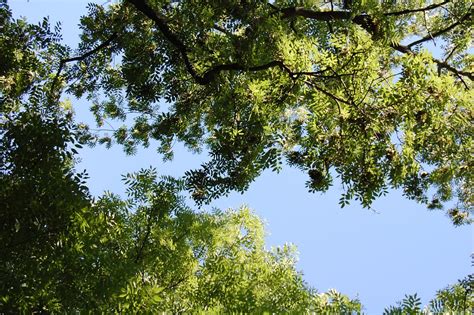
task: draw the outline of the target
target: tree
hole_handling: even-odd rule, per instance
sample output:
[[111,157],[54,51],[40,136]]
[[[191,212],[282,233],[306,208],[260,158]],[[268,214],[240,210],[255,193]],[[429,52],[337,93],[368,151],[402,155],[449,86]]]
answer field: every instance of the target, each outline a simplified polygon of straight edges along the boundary
[[67,49],[59,43],[59,29],[52,31],[46,18],[40,25],[32,25],[23,20],[14,20],[6,3],[2,0],[0,7],[2,31],[0,43],[4,57],[0,66],[0,162],[0,312],[9,314],[20,313],[175,311],[287,311],[308,310],[359,311],[361,304],[335,291],[319,294],[304,283],[301,274],[295,268],[296,256],[294,247],[288,245],[270,250],[265,249],[263,222],[248,209],[209,213],[195,212],[186,206],[182,195],[183,181],[168,177],[158,178],[154,170],[145,170],[125,176],[129,198],[125,200],[109,193],[95,200],[90,196],[84,182],[85,176],[74,171],[76,150],[88,138],[73,121],[70,102],[58,98],[62,91],[53,72],[54,61],[62,58]]
[[[88,15],[81,19],[82,41],[75,57],[61,59],[57,77],[58,84],[68,84],[68,91],[78,96],[86,95],[93,103],[92,109],[100,127],[106,119],[122,120],[126,124],[114,131],[113,139],[131,153],[137,145],[147,146],[155,139],[165,159],[172,158],[172,142],[178,140],[195,152],[208,151],[210,158],[201,168],[186,173],[186,184],[196,202],[203,203],[234,190],[243,192],[264,169],[279,170],[284,161],[308,173],[307,187],[311,191],[326,191],[337,176],[345,189],[340,201],[342,207],[354,198],[366,207],[391,188],[403,188],[406,197],[425,203],[430,209],[441,208],[452,199],[447,212],[455,224],[467,223],[472,209],[472,73],[469,68],[473,58],[468,51],[472,36],[472,4],[468,1],[332,1],[259,1],[255,0],[203,1],[126,0],[108,6],[90,5]],[[95,140],[109,144],[114,140],[97,134]],[[436,45],[436,55],[428,50],[429,45]]]
[[[327,3],[331,11],[317,11],[310,2],[295,8],[292,3],[224,2],[196,7],[187,2],[160,3],[132,0],[105,8],[91,5],[90,15],[83,18],[84,37],[77,56],[60,43],[59,28],[51,30],[47,20],[37,26],[13,19],[5,0],[0,0],[0,46],[3,56],[0,65],[0,310],[5,313],[32,312],[112,312],[145,311],[288,312],[344,313],[361,312],[361,303],[333,290],[320,294],[306,285],[295,266],[296,252],[290,245],[269,250],[265,248],[263,222],[248,209],[207,212],[192,211],[185,203],[184,189],[190,189],[196,202],[205,202],[232,189],[243,190],[264,168],[278,168],[283,157],[309,173],[311,190],[326,189],[335,169],[347,187],[345,199],[355,196],[366,205],[387,185],[406,187],[408,196],[422,200],[431,184],[439,188],[439,202],[450,198],[450,189],[458,188],[459,207],[450,212],[455,224],[466,222],[470,204],[470,106],[469,99],[471,74],[463,68],[469,61],[465,51],[471,8],[462,2],[454,8],[448,1],[412,9],[420,3],[408,3],[402,8],[392,4]],[[89,194],[82,175],[74,170],[76,149],[85,143],[113,141],[90,133],[87,126],[73,123],[70,102],[61,97],[65,89],[78,96],[86,93],[96,103],[93,108],[99,124],[109,118],[126,119],[129,112],[136,113],[135,124],[115,131],[115,140],[131,153],[137,144],[148,145],[151,139],[159,139],[163,156],[170,157],[170,143],[175,137],[196,150],[208,148],[212,159],[199,170],[190,171],[184,179],[158,176],[152,168],[123,177],[129,188],[126,200],[109,193],[94,199]],[[407,46],[390,40],[397,34],[389,28],[399,22],[400,31],[421,32],[409,26],[411,15],[427,14],[425,25],[433,38],[444,36],[444,42],[456,45],[446,60],[433,59],[427,52],[419,52],[413,47],[428,40],[424,37]],[[466,311],[472,308],[472,277],[440,291],[429,307],[434,311]],[[398,65],[404,70],[394,81],[375,75],[376,70],[391,72]],[[401,305],[414,312],[420,312],[417,296],[408,296]],[[396,136],[399,127],[404,138],[389,152],[388,138]],[[161,112],[154,106],[163,97],[171,103],[169,110]],[[371,82],[368,86],[358,67],[363,65]],[[438,64],[440,75],[423,64]],[[385,48],[404,53],[404,57],[388,53]],[[416,84],[421,90],[413,93],[408,84]],[[434,167],[429,174],[421,172],[421,167]],[[430,16],[442,9],[450,12],[439,16]],[[122,60],[113,67],[111,57]],[[106,23],[96,26],[97,18]],[[320,29],[328,28],[325,38]],[[417,92],[427,100],[420,102]]]
[[[0,38],[0,46],[2,53],[2,60],[0,64],[0,210],[0,298],[15,296],[19,298],[8,302],[19,306],[16,311],[22,310],[21,305],[32,305],[36,302],[47,303],[54,302],[46,298],[51,283],[57,279],[54,273],[54,261],[59,260],[61,256],[60,242],[69,229],[72,215],[79,209],[89,204],[87,191],[82,174],[75,173],[73,169],[73,153],[76,141],[74,127],[70,112],[64,109],[63,103],[53,102],[49,99],[48,77],[51,73],[52,59],[57,59],[62,47],[58,42],[60,38],[58,30],[51,31],[46,19],[41,25],[31,25],[22,20],[13,20],[10,12],[3,1],[0,1],[0,23],[2,31]],[[3,312],[8,310],[3,299],[0,303]],[[31,308],[22,311],[35,311]]]
[[[154,170],[149,169],[125,176],[125,181],[129,186],[127,200],[121,200],[118,196],[107,193],[86,207],[75,209],[60,239],[55,241],[43,240],[51,247],[48,252],[31,256],[28,252],[21,255],[31,259],[12,262],[2,255],[2,259],[12,272],[30,272],[19,279],[9,279],[4,286],[19,285],[15,290],[3,288],[0,300],[1,310],[11,314],[17,311],[62,312],[90,311],[95,312],[156,312],[161,311],[184,312],[208,311],[237,312],[288,312],[303,311],[360,312],[361,304],[333,290],[327,293],[319,294],[304,283],[301,274],[295,270],[296,256],[294,247],[287,245],[269,250],[264,247],[264,231],[262,221],[247,208],[210,213],[195,212],[185,206],[183,197],[178,194],[183,188],[183,182],[167,177],[158,179]],[[47,270],[37,270],[34,262],[46,260],[48,264]]]
[[[178,194],[184,187],[183,182],[169,177],[158,178],[154,169],[147,169],[124,177],[128,184],[127,201],[109,193],[98,200],[90,211],[80,214],[76,222],[77,232],[70,245],[72,260],[78,265],[70,267],[75,271],[76,282],[71,286],[90,289],[80,293],[85,301],[97,303],[89,306],[92,310],[125,312],[148,311],[194,312],[199,311],[232,312],[285,312],[321,310],[361,311],[360,303],[336,292],[319,295],[304,283],[301,274],[295,270],[296,258],[294,248],[288,245],[270,250],[264,248],[264,231],[262,221],[247,208],[209,213],[194,212],[184,204],[184,198]],[[84,302],[76,299],[68,310],[85,309]]]

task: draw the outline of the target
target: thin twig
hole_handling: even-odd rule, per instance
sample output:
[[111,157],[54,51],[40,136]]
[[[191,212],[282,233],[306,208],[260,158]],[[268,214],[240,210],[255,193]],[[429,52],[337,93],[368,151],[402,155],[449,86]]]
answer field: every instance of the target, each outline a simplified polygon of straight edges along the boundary
[[415,9],[410,9],[399,11],[394,12],[390,12],[383,14],[386,16],[397,16],[414,13],[419,12],[424,12],[437,8],[450,2],[452,2],[449,0],[447,0],[437,4],[433,4],[423,8]]
[[304,82],[322,93],[327,96],[335,100],[346,104],[350,105],[352,104],[348,101],[336,96],[333,94],[329,92],[318,86],[312,82],[308,81],[306,81]]

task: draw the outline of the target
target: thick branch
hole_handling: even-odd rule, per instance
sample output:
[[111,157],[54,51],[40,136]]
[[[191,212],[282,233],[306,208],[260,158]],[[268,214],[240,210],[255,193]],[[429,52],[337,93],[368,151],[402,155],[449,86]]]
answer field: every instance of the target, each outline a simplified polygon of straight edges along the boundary
[[[247,67],[243,65],[237,63],[218,65],[213,67],[206,71],[202,77],[202,81],[206,84],[210,83],[214,79],[215,75],[222,71],[230,70],[239,71],[248,71],[252,72],[261,71],[276,67],[280,68],[289,74],[292,79],[301,73],[293,72],[281,61],[272,61],[265,64],[256,66]],[[317,74],[315,72],[311,74]]]
[[228,36],[235,37],[236,37],[236,35],[222,27],[217,24],[214,24],[213,26],[213,30],[214,29]]
[[280,14],[281,12],[283,18],[302,17],[315,20],[322,21],[349,20],[367,30],[372,36],[377,37],[379,36],[379,27],[374,21],[372,17],[366,14],[361,14],[353,17],[351,11],[316,11],[308,9],[301,7],[289,7],[287,8],[280,9]]
[[286,7],[288,8],[283,8],[279,11],[282,15],[283,18],[289,18],[298,16],[315,20],[322,21],[347,20],[351,18],[351,11],[316,11],[302,7]]
[[[178,38],[178,36],[171,31],[164,18],[159,15],[147,4],[145,0],[127,0],[138,10],[155,22],[156,25],[165,37],[178,51],[182,57],[187,70],[196,82],[202,85],[206,85],[210,83],[217,73],[227,70],[244,70],[245,68],[241,65],[236,63],[220,65],[214,67],[206,71],[202,76],[198,75],[188,56],[188,49],[182,40]],[[278,65],[276,64],[269,64],[257,67],[254,67],[253,71],[263,70]]]
[[187,52],[188,50],[183,41],[175,34],[172,31],[169,27],[164,17],[160,15],[147,4],[145,0],[128,0],[135,8],[146,16],[153,21],[162,33],[167,40],[177,49],[183,59],[187,70],[192,77],[200,84],[208,84],[204,82],[202,77],[198,75],[194,67],[189,59]]
[[383,14],[386,16],[397,16],[414,13],[419,12],[423,12],[431,10],[437,8],[450,2],[452,2],[449,0],[447,0],[437,4],[433,4],[423,8],[415,9],[408,9],[394,12],[390,12]]
[[163,210],[159,210],[158,215],[156,222],[153,221],[151,213],[154,209],[149,207],[148,212],[148,216],[147,220],[148,220],[144,237],[143,238],[140,247],[137,248],[137,253],[135,259],[135,263],[137,263],[143,258],[143,254],[145,247],[147,244],[151,234],[152,225],[161,222],[162,219],[164,215],[164,211]]

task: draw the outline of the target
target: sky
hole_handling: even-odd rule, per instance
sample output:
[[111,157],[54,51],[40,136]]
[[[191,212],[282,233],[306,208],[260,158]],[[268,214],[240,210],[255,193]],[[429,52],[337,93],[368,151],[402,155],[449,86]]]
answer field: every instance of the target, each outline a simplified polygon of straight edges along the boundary
[[[205,208],[217,207],[223,209],[247,205],[265,220],[268,232],[267,242],[268,246],[282,245],[287,242],[295,244],[299,251],[298,268],[303,272],[305,281],[321,292],[333,288],[352,297],[358,297],[364,305],[366,314],[381,314],[384,308],[403,298],[405,294],[418,293],[424,305],[439,290],[472,272],[470,255],[473,251],[473,230],[470,226],[454,227],[442,211],[430,211],[418,204],[403,197],[401,191],[390,191],[388,195],[375,201],[372,210],[363,209],[355,200],[350,206],[340,209],[338,201],[343,189],[337,182],[326,194],[310,194],[305,187],[307,175],[296,169],[285,167],[280,173],[264,172],[244,194],[235,193],[217,200]],[[86,169],[90,177],[88,183],[91,193],[97,196],[107,190],[124,195],[125,188],[121,180],[121,175],[152,166],[162,175],[182,176],[186,170],[195,168],[208,158],[204,155],[193,155],[177,144],[174,161],[164,163],[152,146],[147,149],[139,149],[135,156],[127,156],[118,145],[108,149],[101,147],[83,149],[79,155],[81,160],[77,167],[79,171]],[[75,48],[79,39],[79,17],[87,13],[85,0],[10,0],[9,4],[15,17],[24,16],[30,22],[35,23],[48,15],[53,26],[57,20],[62,22],[64,42]],[[91,104],[84,100],[73,100],[77,120],[91,122],[91,116],[88,110]],[[98,0],[98,4],[106,4],[107,0]]]

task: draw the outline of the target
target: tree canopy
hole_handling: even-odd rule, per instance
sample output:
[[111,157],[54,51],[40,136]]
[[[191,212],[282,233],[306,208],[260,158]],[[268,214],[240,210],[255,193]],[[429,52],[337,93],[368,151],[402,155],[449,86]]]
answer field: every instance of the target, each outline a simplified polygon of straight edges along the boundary
[[90,4],[88,15],[81,19],[82,41],[75,55],[66,54],[59,63],[55,84],[78,96],[86,95],[93,103],[92,109],[100,127],[106,119],[124,120],[124,125],[115,130],[112,137],[101,134],[91,135],[91,140],[109,144],[113,141],[123,145],[127,153],[133,153],[137,145],[147,146],[155,139],[165,160],[173,157],[173,142],[179,141],[195,152],[207,151],[210,159],[199,168],[186,172],[186,184],[196,202],[204,203],[233,191],[244,191],[264,169],[279,170],[285,162],[308,173],[307,187],[311,191],[327,191],[335,176],[345,189],[340,200],[341,207],[356,198],[365,208],[391,188],[402,188],[405,195],[435,209],[448,203],[448,214],[456,224],[467,222],[472,211],[472,55],[468,52],[472,37],[472,3],[468,1],[332,1],[259,1],[255,0],[193,1],[127,0],[105,7]]
[[[37,26],[14,18],[5,0],[0,0],[0,128],[0,311],[6,313],[29,312],[160,312],[275,312],[360,313],[363,309],[360,301],[333,290],[321,294],[307,285],[296,267],[296,249],[290,244],[271,249],[265,248],[263,222],[248,208],[209,212],[193,210],[186,202],[186,189],[198,205],[235,190],[243,192],[264,169],[278,171],[285,162],[308,173],[308,190],[326,191],[336,175],[346,189],[341,199],[342,207],[354,198],[369,208],[372,201],[392,188],[402,187],[406,195],[436,209],[453,199],[448,212],[454,224],[470,223],[472,208],[472,57],[468,51],[472,35],[472,4],[466,1],[428,3],[424,1],[385,2],[371,1],[172,1],[126,0],[105,7],[93,4],[81,21],[82,39],[76,52],[62,44],[59,26],[51,27],[46,19]],[[86,184],[87,175],[74,170],[78,150],[84,145],[119,143],[131,155],[138,146],[158,143],[158,152],[166,159],[171,159],[175,139],[196,152],[207,151],[210,158],[200,169],[188,171],[182,179],[158,175],[155,169],[145,169],[123,176],[128,189],[126,198],[109,193],[96,197],[90,196]],[[408,295],[398,305],[385,309],[388,314],[468,311],[474,309],[471,275],[440,291],[423,311],[417,295]],[[99,129],[109,119],[121,120],[125,124],[109,137],[85,124],[74,122],[71,102],[64,98],[65,93],[89,98]],[[425,47],[434,42],[441,47],[436,57]]]
[[108,193],[98,198],[91,197],[85,184],[86,175],[77,173],[74,168],[77,151],[88,137],[72,119],[71,103],[58,100],[53,93],[58,91],[54,69],[55,60],[67,53],[67,48],[60,44],[59,27],[51,31],[47,18],[39,25],[32,25],[21,19],[15,20],[5,2],[0,2],[1,31],[0,44],[4,57],[0,69],[1,112],[0,155],[0,313],[115,312],[199,311],[228,312],[268,311],[277,312],[312,311],[359,312],[362,304],[334,290],[327,293],[318,293],[307,285],[296,268],[296,252],[293,246],[287,245],[269,250],[264,247],[264,223],[248,209],[207,212],[192,211],[185,203],[184,182],[170,177],[158,177],[155,170],[149,169],[126,175],[123,179],[128,186],[127,199]]

